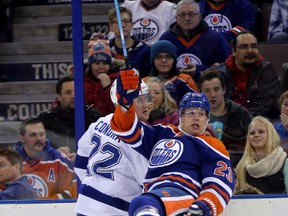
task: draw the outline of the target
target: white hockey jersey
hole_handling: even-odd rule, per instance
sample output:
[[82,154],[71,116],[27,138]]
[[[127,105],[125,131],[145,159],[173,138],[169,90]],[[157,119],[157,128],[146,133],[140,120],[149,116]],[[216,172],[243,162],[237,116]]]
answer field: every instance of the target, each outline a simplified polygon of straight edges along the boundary
[[121,6],[125,7],[131,10],[133,15],[132,19],[133,23],[133,28],[130,34],[135,38],[146,43],[151,46],[154,43],[159,40],[160,36],[166,31],[169,30],[170,25],[176,21],[175,17],[176,15],[176,4],[166,1],[161,1],[160,5],[155,5],[155,7],[148,8],[143,5],[141,0],[132,1],[126,0]]
[[119,140],[110,127],[110,121],[113,114],[101,118],[96,122],[91,124],[88,129],[81,138],[78,143],[77,157],[75,163],[75,171],[81,182],[80,190],[74,211],[84,215],[95,215],[99,216],[104,215],[122,215],[120,216],[128,215],[128,206],[130,201],[135,197],[141,195],[143,180],[147,170],[148,164],[147,159],[126,144]]

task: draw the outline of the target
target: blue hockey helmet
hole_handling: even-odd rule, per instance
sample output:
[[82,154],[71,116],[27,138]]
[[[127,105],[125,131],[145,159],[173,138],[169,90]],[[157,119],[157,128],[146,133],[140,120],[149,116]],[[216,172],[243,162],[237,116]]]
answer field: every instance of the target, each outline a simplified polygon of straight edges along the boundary
[[185,94],[180,102],[179,107],[180,115],[182,114],[184,109],[195,108],[201,109],[206,111],[206,112],[209,117],[210,109],[210,105],[208,100],[205,94],[200,92],[189,92]]

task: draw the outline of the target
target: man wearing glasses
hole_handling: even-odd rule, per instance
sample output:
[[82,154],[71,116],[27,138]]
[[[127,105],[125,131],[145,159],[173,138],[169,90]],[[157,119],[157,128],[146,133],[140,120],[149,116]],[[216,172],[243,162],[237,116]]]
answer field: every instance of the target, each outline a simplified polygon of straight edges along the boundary
[[248,109],[253,116],[261,115],[270,118],[278,118],[278,112],[275,107],[275,103],[279,96],[280,82],[273,66],[270,62],[264,61],[263,57],[259,54],[257,38],[249,31],[242,31],[234,38],[232,45],[232,54],[226,59],[225,63],[216,66],[216,70],[220,71],[224,74],[226,87],[227,87],[225,97],[232,100]]
[[224,37],[220,33],[216,32],[209,28],[208,24],[203,20],[200,12],[198,3],[193,0],[182,0],[177,4],[176,13],[176,20],[164,34],[160,38],[160,40],[167,40],[173,43],[177,48],[177,68],[181,70],[182,73],[188,73],[196,82],[199,76],[202,71],[216,63],[224,62],[229,55],[231,51],[228,43]]
[[[151,69],[151,65],[149,61],[150,53],[150,47],[144,42],[137,39],[131,36],[131,32],[133,27],[132,18],[132,12],[128,8],[120,7],[120,11],[123,33],[126,45],[128,57],[128,62],[131,67],[138,69],[142,78],[148,76]],[[116,13],[116,9],[112,8],[109,12],[109,17],[108,15],[110,32],[114,32],[114,38],[110,38],[109,44],[113,58],[123,62],[123,68],[125,63],[124,61],[124,57],[121,39],[121,35],[119,30],[117,18]]]

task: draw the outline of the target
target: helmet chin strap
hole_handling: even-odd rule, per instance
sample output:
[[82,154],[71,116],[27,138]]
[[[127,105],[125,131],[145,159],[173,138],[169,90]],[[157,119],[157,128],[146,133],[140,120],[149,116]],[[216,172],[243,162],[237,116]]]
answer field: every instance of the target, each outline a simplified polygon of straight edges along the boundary
[[199,134],[199,135],[204,133],[205,129],[206,130],[209,120],[208,118],[206,121],[206,123],[203,129]]

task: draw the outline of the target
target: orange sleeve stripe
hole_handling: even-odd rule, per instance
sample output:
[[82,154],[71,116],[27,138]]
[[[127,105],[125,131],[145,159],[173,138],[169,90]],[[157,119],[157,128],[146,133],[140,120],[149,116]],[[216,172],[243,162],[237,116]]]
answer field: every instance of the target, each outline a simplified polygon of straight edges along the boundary
[[139,127],[138,129],[134,136],[128,139],[124,138],[123,139],[125,142],[130,143],[136,140],[140,137],[141,130]]
[[118,104],[116,107],[113,117],[111,120],[111,128],[116,131],[123,132],[130,130],[133,124],[135,116],[135,109],[133,103],[131,106],[127,112],[128,113],[124,113],[121,109],[120,105]]
[[189,87],[193,89],[193,90],[198,92],[198,89],[194,81],[189,75],[185,74],[179,74],[178,77],[186,82]]

